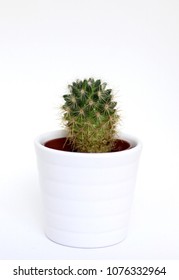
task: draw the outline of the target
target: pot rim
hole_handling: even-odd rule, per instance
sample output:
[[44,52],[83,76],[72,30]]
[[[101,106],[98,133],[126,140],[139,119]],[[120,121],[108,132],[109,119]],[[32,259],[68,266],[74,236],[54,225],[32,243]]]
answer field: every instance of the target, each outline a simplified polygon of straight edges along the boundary
[[142,149],[142,144],[140,140],[136,137],[127,133],[121,133],[120,131],[120,135],[119,139],[124,140],[129,142],[131,146],[131,148],[125,150],[112,152],[96,153],[91,153],[77,152],[69,151],[57,150],[49,148],[44,146],[44,144],[46,141],[64,137],[66,136],[66,130],[64,129],[61,129],[57,130],[53,130],[42,133],[34,139],[34,144],[36,148],[41,150],[41,151],[56,155],[67,155],[75,157],[86,157],[107,158],[112,156],[117,157],[119,157],[119,154],[124,156],[126,154],[136,153]]

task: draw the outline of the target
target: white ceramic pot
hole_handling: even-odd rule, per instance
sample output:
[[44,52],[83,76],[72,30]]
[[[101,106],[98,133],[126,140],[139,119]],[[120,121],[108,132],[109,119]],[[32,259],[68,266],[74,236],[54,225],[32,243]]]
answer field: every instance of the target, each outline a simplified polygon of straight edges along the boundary
[[124,151],[107,153],[81,153],[61,151],[48,148],[44,146],[44,143],[49,140],[66,136],[66,132],[63,130],[46,133],[38,137],[35,141],[35,146],[40,180],[43,196],[45,216],[45,231],[48,238],[58,243],[69,246],[87,248],[104,247],[118,243],[126,237],[137,172],[138,163],[141,150],[141,143],[135,138],[125,135],[121,137],[131,143],[132,148]]

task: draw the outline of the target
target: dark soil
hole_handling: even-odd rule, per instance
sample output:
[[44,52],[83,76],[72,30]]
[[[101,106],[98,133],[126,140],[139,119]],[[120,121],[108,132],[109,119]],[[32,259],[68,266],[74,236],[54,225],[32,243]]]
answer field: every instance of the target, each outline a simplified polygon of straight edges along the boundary
[[[47,141],[44,145],[44,146],[52,149],[64,151],[75,152],[72,148],[69,142],[66,138],[56,138],[58,139],[54,139]],[[116,152],[126,150],[131,148],[130,144],[126,141],[125,140],[117,139],[115,142],[115,144],[113,150],[110,152]]]

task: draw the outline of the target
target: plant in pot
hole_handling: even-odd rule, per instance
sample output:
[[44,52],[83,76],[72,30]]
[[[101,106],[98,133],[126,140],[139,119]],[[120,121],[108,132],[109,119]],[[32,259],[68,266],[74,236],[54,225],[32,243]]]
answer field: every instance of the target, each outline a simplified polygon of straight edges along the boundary
[[45,133],[36,138],[35,143],[40,182],[42,189],[45,216],[45,230],[47,237],[57,243],[73,247],[90,248],[102,247],[112,245],[120,242],[126,237],[128,226],[134,190],[139,159],[141,151],[141,143],[137,138],[127,135],[118,132],[118,125],[121,118],[116,108],[117,104],[114,99],[112,90],[107,88],[107,84],[98,79],[88,78],[90,79],[78,80],[68,86],[68,94],[63,96],[64,100],[62,117],[65,124],[65,129]]

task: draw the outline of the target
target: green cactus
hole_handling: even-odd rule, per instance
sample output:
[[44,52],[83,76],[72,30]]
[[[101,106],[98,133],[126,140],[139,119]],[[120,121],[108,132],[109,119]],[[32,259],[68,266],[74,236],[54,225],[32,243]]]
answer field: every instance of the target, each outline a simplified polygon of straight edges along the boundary
[[65,103],[62,107],[64,112],[63,118],[67,129],[67,138],[70,142],[74,150],[81,152],[95,153],[110,152],[113,148],[115,140],[116,132],[116,127],[120,117],[117,113],[116,107],[117,103],[113,99],[112,90],[106,88],[107,84],[100,81],[102,80],[95,80],[91,77],[90,79],[78,80],[74,82],[68,86],[69,94],[63,96]]

